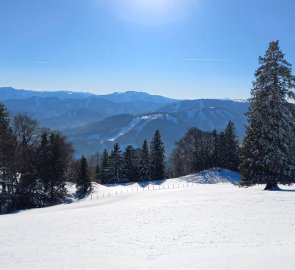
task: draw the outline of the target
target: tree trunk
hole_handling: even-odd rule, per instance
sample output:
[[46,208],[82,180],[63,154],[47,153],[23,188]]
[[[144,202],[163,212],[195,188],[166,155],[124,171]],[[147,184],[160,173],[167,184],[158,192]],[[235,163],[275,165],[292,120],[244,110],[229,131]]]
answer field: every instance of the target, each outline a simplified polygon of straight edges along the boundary
[[268,182],[267,183],[267,184],[264,190],[270,190],[268,191],[276,190],[280,190],[280,189],[277,184],[277,182],[270,181]]

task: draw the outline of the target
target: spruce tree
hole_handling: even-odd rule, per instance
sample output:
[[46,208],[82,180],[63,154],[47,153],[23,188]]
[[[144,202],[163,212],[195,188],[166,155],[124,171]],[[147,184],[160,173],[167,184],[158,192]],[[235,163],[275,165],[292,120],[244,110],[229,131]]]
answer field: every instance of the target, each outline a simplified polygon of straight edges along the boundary
[[113,149],[110,156],[109,171],[109,182],[112,183],[117,183],[121,182],[125,179],[124,170],[124,158],[121,151],[119,146],[118,143],[114,143],[116,144],[113,147]]
[[217,166],[221,168],[224,168],[225,166],[225,160],[227,159],[227,155],[226,151],[227,151],[226,143],[225,132],[223,131],[217,135]]
[[260,66],[255,73],[255,79],[251,93],[250,104],[249,110],[247,114],[248,118],[248,124],[245,138],[243,144],[241,172],[242,172],[242,185],[266,184],[266,190],[278,189],[278,184],[288,184],[292,182],[291,178],[294,172],[294,165],[293,154],[291,154],[291,145],[290,138],[294,136],[294,128],[295,122],[294,113],[292,109],[293,105],[288,102],[287,97],[294,97],[294,93],[290,91],[295,85],[295,77],[291,74],[292,70],[292,66],[285,59],[284,55],[280,49],[278,40],[270,43],[269,47],[264,57],[259,57],[259,62]]
[[89,175],[89,171],[88,167],[87,160],[83,155],[82,158],[80,160],[80,165],[78,175],[77,181],[76,179],[77,194],[79,198],[84,197],[91,189],[91,180]]
[[151,179],[154,180],[161,180],[165,178],[165,153],[164,144],[163,144],[159,130],[157,130],[154,135],[153,139],[152,139],[150,148],[151,152],[150,157],[150,167]]
[[139,177],[141,181],[145,181],[150,179],[150,158],[149,147],[146,139],[145,138],[141,151],[139,169]]
[[68,168],[72,155],[72,150],[71,145],[67,142],[65,138],[58,133],[52,133],[49,137],[49,158],[48,162],[49,186],[48,198],[50,204],[57,203],[61,201],[65,198],[66,192],[66,181],[70,180],[70,176],[68,173]]
[[16,184],[15,163],[15,152],[16,142],[10,127],[10,120],[9,115],[4,105],[0,102],[0,183],[2,186],[2,190],[10,194],[14,193]]
[[235,127],[233,123],[230,120],[224,132],[225,152],[223,164],[225,165],[223,167],[230,170],[236,171],[238,170],[239,162],[239,144],[237,135]]
[[133,182],[137,181],[138,177],[138,166],[136,158],[135,151],[132,145],[128,145],[125,150],[124,155],[124,173],[129,182]]
[[42,184],[44,192],[46,195],[49,191],[50,176],[49,167],[50,150],[49,146],[48,135],[46,131],[44,131],[41,136],[41,141],[39,146],[37,150],[37,156],[36,154],[37,160],[36,159],[38,179],[39,178]]
[[95,168],[95,178],[98,182],[100,179],[100,167],[98,163]]
[[219,139],[219,135],[216,130],[213,130],[212,134],[213,138],[213,143],[212,160],[212,165],[213,169],[214,167],[218,167],[219,164],[218,159],[218,155]]
[[101,157],[101,163],[100,174],[101,184],[107,184],[109,181],[109,155],[107,150],[105,149]]

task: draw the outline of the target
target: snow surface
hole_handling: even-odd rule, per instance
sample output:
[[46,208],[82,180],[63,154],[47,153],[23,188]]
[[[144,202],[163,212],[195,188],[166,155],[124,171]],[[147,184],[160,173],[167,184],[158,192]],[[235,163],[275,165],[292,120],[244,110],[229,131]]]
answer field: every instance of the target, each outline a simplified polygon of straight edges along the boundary
[[116,135],[111,138],[110,137],[107,141],[111,142],[115,142],[118,138],[124,135],[133,129],[135,129],[137,135],[144,129],[146,125],[154,120],[159,119],[169,121],[175,124],[178,124],[178,120],[177,118],[170,115],[169,114],[155,113],[156,114],[151,114],[138,116],[132,119],[126,126],[122,127]]
[[136,126],[140,121],[140,119],[138,118],[134,118],[129,124],[121,128],[118,134],[117,134],[112,138],[108,139],[108,141],[113,142],[114,142],[121,136],[122,136],[128,132]]
[[[294,269],[295,259],[295,193],[291,188],[278,192],[265,192],[261,186],[245,189],[229,183],[236,183],[240,175],[228,171],[216,170],[163,182],[104,187],[96,184],[93,194],[83,201],[41,209],[28,210],[13,214],[0,216],[1,243],[0,248],[0,269],[10,270],[29,269],[126,269],[130,270],[145,269],[169,269],[185,270],[220,269],[229,270]],[[198,184],[221,182],[217,184]]]

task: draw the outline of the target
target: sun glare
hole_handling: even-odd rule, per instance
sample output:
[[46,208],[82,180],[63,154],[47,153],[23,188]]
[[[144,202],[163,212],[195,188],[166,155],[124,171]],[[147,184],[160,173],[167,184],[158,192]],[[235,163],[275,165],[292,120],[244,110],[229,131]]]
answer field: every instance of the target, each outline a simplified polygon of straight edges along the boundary
[[115,14],[117,16],[123,19],[137,23],[152,24],[156,24],[167,23],[179,20],[184,19],[190,16],[193,10],[195,9],[197,0],[115,0],[110,1],[111,7]]
[[137,1],[133,0],[129,0],[130,7],[134,7],[138,9],[148,9],[161,10],[168,9],[172,8],[176,1],[174,0],[139,0]]

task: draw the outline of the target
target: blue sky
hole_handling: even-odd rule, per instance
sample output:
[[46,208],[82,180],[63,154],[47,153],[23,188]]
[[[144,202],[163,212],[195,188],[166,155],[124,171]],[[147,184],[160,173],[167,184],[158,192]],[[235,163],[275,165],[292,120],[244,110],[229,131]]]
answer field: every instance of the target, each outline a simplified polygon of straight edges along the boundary
[[257,58],[265,52],[270,41],[279,39],[288,61],[295,66],[295,0],[114,0],[0,0],[0,86],[12,86],[18,88],[38,90],[75,90],[102,93],[131,90],[142,91],[182,99],[205,98],[245,98],[249,96],[254,72],[258,65]]

